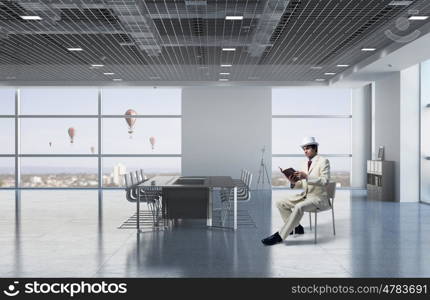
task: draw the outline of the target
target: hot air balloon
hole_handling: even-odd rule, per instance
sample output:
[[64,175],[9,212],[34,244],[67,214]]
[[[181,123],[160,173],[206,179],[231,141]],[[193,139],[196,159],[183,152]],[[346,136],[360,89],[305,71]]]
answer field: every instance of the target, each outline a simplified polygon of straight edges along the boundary
[[95,148],[96,147],[92,146],[90,148],[92,154],[96,153],[95,152]]
[[156,141],[155,137],[151,136],[149,139],[151,146],[152,150],[154,150],[155,142]]
[[128,133],[130,134],[130,138],[132,137],[133,129],[134,125],[136,121],[136,118],[133,118],[129,116],[136,115],[137,115],[137,112],[132,109],[128,109],[125,113],[125,119],[128,125],[129,129]]
[[73,127],[70,127],[68,130],[68,134],[70,138],[70,143],[73,143],[74,142],[75,130]]

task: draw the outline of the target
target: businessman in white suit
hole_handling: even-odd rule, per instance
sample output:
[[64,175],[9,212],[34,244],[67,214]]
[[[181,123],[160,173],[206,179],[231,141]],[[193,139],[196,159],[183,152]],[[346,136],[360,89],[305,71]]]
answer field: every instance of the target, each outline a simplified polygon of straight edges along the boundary
[[307,159],[303,166],[302,171],[297,171],[287,179],[289,179],[291,188],[298,189],[303,189],[302,193],[290,196],[284,199],[280,200],[276,203],[282,217],[284,224],[278,232],[262,240],[262,243],[266,245],[273,245],[281,242],[286,239],[289,234],[299,223],[305,212],[312,211],[319,209],[324,210],[329,206],[329,202],[326,187],[330,180],[330,164],[328,159],[318,155],[318,143],[314,137],[305,137],[301,146]]

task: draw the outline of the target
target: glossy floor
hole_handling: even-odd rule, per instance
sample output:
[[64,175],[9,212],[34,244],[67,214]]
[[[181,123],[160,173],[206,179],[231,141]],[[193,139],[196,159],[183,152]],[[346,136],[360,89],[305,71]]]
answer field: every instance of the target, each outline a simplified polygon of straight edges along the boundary
[[237,232],[206,228],[204,222],[183,222],[166,231],[144,233],[137,236],[134,230],[117,229],[119,225],[133,213],[134,205],[125,201],[123,191],[104,192],[103,204],[100,211],[96,191],[23,191],[19,218],[15,216],[13,192],[0,191],[0,277],[259,277],[372,277],[387,276],[391,277],[430,276],[430,206],[416,203],[391,203],[369,202],[361,192],[338,191],[335,204],[336,236],[333,236],[330,212],[324,212],[318,215],[318,244],[313,244],[313,233],[309,229],[309,219],[306,214],[302,222],[305,228],[305,234],[301,236],[290,236],[284,243],[269,247],[262,246],[260,239],[274,232],[283,223],[273,202],[288,195],[289,191],[274,191],[254,192],[252,201],[243,204],[239,207],[248,211],[257,226],[241,226]]

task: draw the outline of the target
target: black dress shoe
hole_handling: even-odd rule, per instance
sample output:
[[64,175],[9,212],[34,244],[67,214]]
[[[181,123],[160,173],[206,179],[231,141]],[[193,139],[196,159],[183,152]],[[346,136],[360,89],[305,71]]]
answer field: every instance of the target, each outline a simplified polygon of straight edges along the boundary
[[295,233],[298,234],[304,234],[304,230],[303,226],[299,224],[295,229]]
[[304,234],[304,230],[303,226],[299,224],[297,227],[295,227],[294,231],[290,232],[290,235],[294,234],[294,232],[297,234]]
[[262,240],[262,243],[265,245],[273,245],[279,243],[283,241],[281,237],[278,232],[277,232],[272,235]]

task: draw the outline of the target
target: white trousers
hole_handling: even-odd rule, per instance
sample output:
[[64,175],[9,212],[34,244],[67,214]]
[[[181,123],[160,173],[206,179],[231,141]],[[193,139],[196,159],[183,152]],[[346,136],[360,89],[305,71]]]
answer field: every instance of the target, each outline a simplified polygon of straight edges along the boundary
[[276,204],[285,223],[279,231],[280,236],[285,240],[293,229],[298,226],[305,212],[311,212],[317,209],[323,209],[320,203],[317,199],[307,198],[295,199],[291,199],[287,197],[287,198],[277,201]]

